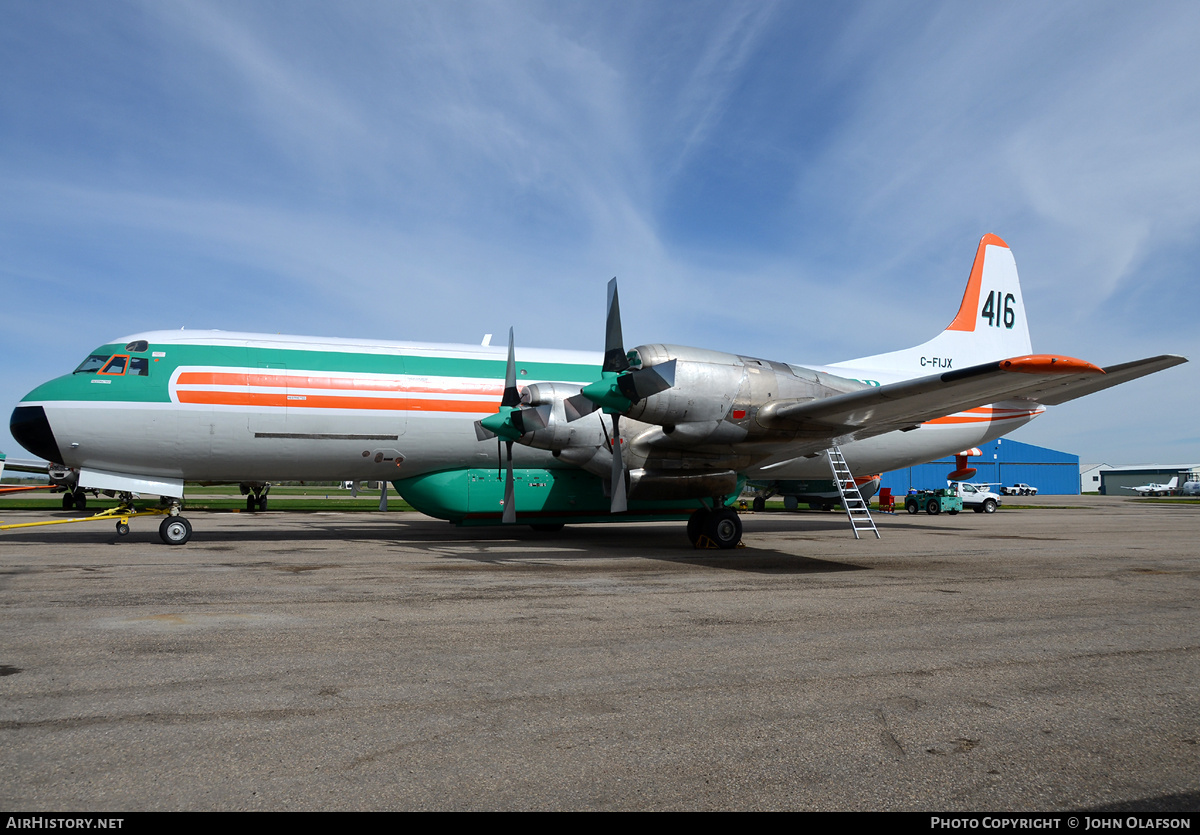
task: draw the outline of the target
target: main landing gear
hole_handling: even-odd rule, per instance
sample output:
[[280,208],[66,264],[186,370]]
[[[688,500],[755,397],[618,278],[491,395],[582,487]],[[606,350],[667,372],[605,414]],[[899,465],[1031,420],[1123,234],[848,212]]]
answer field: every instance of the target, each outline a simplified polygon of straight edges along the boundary
[[732,549],[741,546],[742,525],[739,515],[734,509],[725,506],[719,501],[714,501],[714,508],[702,507],[693,512],[687,523],[687,536],[695,548],[718,549]]
[[268,502],[267,498],[270,488],[270,483],[243,483],[239,485],[241,491],[246,497],[246,513],[261,512],[266,511]]
[[82,510],[86,509],[87,498],[85,492],[79,488],[75,488],[74,490],[63,493],[62,506],[64,510],[71,510],[73,509]]

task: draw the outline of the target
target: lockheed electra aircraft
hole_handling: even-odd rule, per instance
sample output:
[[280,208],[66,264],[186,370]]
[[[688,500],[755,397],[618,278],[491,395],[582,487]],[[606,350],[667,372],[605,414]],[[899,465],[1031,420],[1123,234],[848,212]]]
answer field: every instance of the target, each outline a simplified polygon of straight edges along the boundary
[[1169,354],[1104,368],[1062,355],[1033,354],[1014,258],[1004,240],[989,234],[980,241],[960,309],[944,332],[917,347],[824,366],[801,365],[662,343],[624,349],[615,279],[610,284],[605,354],[537,349],[492,346],[408,343],[201,331],[157,331],[130,336],[96,348],[74,372],[41,385],[26,396],[11,415],[11,434],[31,452],[53,463],[69,503],[84,490],[160,495],[169,513],[159,532],[170,544],[188,541],[192,526],[179,514],[186,481],[240,483],[251,509],[265,509],[268,483],[286,480],[383,480],[422,513],[464,525],[518,523],[553,530],[567,523],[688,518],[688,537],[734,548],[743,530],[733,503],[747,481],[786,493],[788,483],[830,478],[830,457],[840,450],[853,472],[878,473],[950,455],[1005,435],[1055,405],[1187,361]]

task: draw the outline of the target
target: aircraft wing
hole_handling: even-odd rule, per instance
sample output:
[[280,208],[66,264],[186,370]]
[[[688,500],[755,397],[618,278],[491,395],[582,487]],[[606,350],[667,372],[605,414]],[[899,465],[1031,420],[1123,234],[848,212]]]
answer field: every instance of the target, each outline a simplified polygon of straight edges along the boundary
[[0,459],[0,472],[5,471],[31,473],[44,475],[48,474],[50,464],[44,461],[29,459],[30,460],[8,458]]
[[[818,436],[863,438],[916,426],[923,422],[987,404],[1016,399],[1026,399],[1040,403],[1049,395],[1058,403],[1108,386],[1105,370],[1084,361],[1066,357],[1038,355],[1014,358],[816,400],[774,402],[759,410],[758,421],[765,425],[780,428],[789,427]],[[1134,368],[1135,373],[1115,381],[1122,382],[1168,365]]]
[[1055,381],[1057,385],[1050,386],[1043,392],[1031,398],[1044,405],[1056,405],[1186,362],[1187,358],[1177,355],[1162,355],[1103,368],[1105,375],[1101,377],[1092,376],[1073,380],[1066,379]]

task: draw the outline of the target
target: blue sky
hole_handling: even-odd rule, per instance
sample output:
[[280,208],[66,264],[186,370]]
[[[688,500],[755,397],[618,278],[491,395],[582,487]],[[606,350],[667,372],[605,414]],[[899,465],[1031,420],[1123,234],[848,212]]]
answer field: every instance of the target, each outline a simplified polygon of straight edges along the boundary
[[[690,344],[793,362],[828,363],[923,342],[954,317],[979,237],[991,231],[1010,243],[1020,269],[1035,351],[1069,353],[1104,365],[1167,352],[1200,359],[1196,267],[1200,253],[1200,3],[1173,3],[431,2],[7,2],[0,34],[0,272],[5,314],[0,340],[10,361],[0,376],[0,409],[5,415],[37,383],[70,370],[96,345],[136,331],[181,327],[466,342],[515,326],[519,345],[599,349],[606,280],[620,277],[626,341]],[[1079,454],[1086,462],[1200,462],[1200,363],[1192,363],[1050,411],[1013,437]],[[5,431],[0,447],[11,456],[23,454]]]

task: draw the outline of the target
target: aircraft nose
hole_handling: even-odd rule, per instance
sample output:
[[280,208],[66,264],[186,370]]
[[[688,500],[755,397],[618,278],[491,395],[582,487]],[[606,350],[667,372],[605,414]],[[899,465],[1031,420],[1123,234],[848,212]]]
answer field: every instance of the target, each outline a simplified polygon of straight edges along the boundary
[[10,431],[14,439],[31,453],[52,463],[64,463],[43,406],[17,406],[10,419]]

